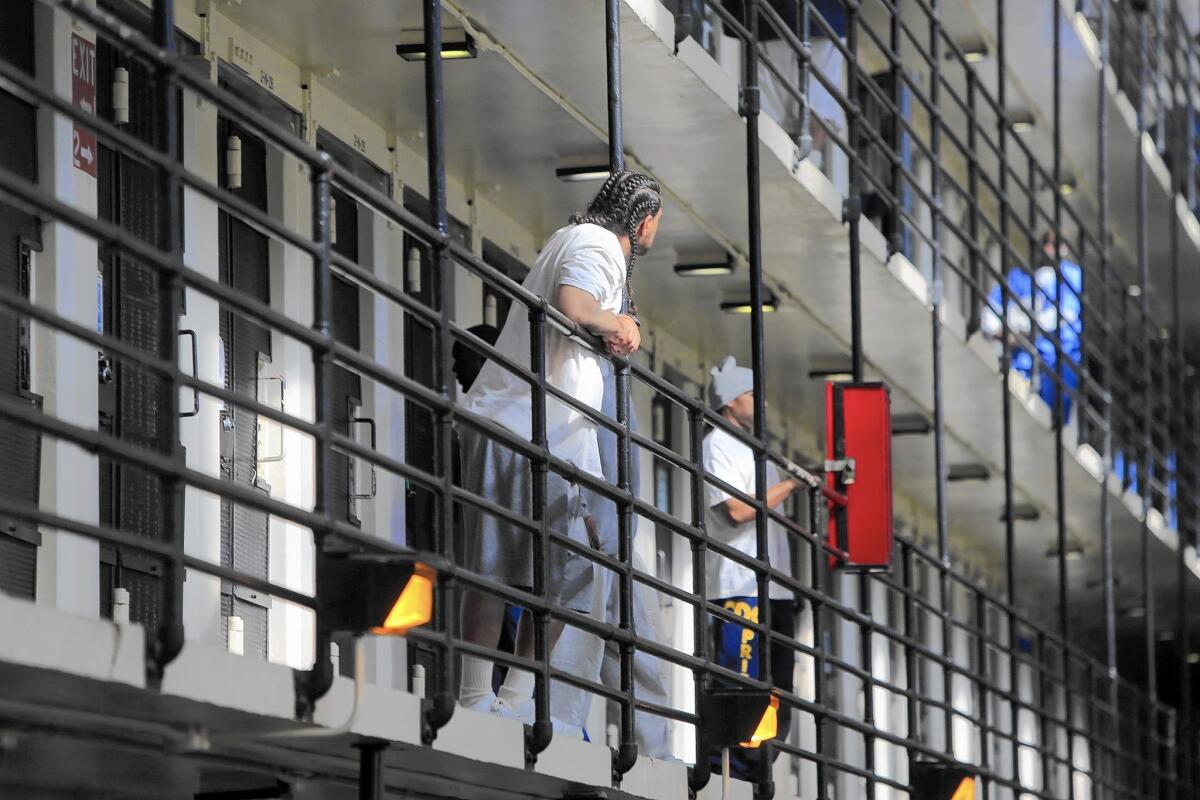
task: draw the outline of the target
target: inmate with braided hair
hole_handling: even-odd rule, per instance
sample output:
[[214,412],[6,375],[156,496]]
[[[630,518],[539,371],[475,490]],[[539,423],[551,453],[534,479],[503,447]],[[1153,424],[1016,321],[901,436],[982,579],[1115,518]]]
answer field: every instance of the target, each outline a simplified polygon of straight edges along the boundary
[[[585,210],[548,238],[523,287],[551,302],[569,319],[599,337],[612,355],[626,357],[638,350],[641,338],[629,284],[634,264],[653,244],[664,211],[659,185],[648,176],[621,170],[611,175]],[[459,422],[463,488],[532,522],[532,473],[528,460],[466,423]],[[465,505],[463,567],[509,585],[531,590],[534,584],[533,559],[535,537],[527,527]],[[602,356],[558,325],[548,323],[544,338],[544,370],[547,383],[585,407],[600,410],[604,391]],[[532,441],[533,402],[529,383],[490,359],[464,397],[463,407]],[[463,655],[459,702],[465,707],[533,722],[533,674],[510,668],[498,694],[492,691],[493,665],[489,659]],[[550,453],[603,480],[596,424],[588,415],[554,397],[546,397],[544,413]],[[550,604],[590,614],[594,565],[588,560],[553,543],[545,569],[545,598]],[[596,548],[599,540],[581,488],[550,469],[547,479],[545,518],[547,529]],[[505,600],[479,592],[468,592],[462,604],[462,635],[466,641],[493,649],[497,645],[505,611]],[[510,313],[495,347],[512,362],[529,368],[531,332],[526,314]],[[517,655],[533,658],[533,625],[525,613],[518,635]],[[551,622],[549,646],[553,647],[564,626]],[[558,731],[580,736],[580,731],[557,722]]]

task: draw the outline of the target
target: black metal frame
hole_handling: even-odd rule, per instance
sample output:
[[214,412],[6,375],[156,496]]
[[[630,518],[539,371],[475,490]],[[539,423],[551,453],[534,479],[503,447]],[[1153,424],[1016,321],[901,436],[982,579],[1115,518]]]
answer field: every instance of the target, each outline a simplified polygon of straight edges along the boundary
[[[336,486],[326,478],[334,453],[348,455],[417,484],[438,498],[432,557],[440,566],[436,620],[410,637],[439,653],[434,695],[425,704],[425,737],[431,740],[453,715],[458,654],[476,654],[536,672],[536,719],[526,742],[531,762],[551,743],[549,681],[560,680],[621,705],[620,743],[612,761],[617,779],[636,763],[634,713],[643,711],[696,726],[697,762],[688,782],[698,791],[708,780],[701,698],[714,679],[752,688],[772,687],[715,665],[709,658],[708,620],[725,619],[756,631],[764,664],[771,648],[784,648],[815,665],[814,694],[783,693],[782,703],[813,722],[817,744],[810,750],[782,740],[765,746],[815,766],[817,797],[828,799],[835,776],[906,792],[906,779],[880,774],[873,762],[877,743],[904,751],[910,759],[953,759],[957,721],[972,726],[980,756],[977,771],[991,796],[1057,797],[1064,774],[1069,797],[1079,774],[1102,796],[1185,796],[1196,787],[1190,707],[1168,708],[1155,696],[1155,630],[1147,529],[1143,522],[1148,687],[1144,692],[1116,672],[1111,516],[1107,491],[1102,492],[1106,659],[1102,664],[1071,643],[1067,612],[1067,545],[1062,437],[1065,395],[1102,435],[1107,478],[1118,417],[1138,426],[1139,441],[1120,443],[1136,455],[1144,512],[1153,507],[1152,475],[1176,473],[1168,456],[1187,445],[1183,420],[1196,420],[1195,389],[1175,379],[1163,453],[1154,446],[1160,427],[1115,387],[1114,350],[1150,352],[1145,163],[1138,152],[1141,297],[1137,326],[1119,327],[1108,303],[1125,288],[1109,271],[1106,91],[1100,88],[1100,231],[1089,231],[1061,192],[1061,13],[1054,14],[1055,164],[1048,172],[1016,136],[1005,103],[1005,0],[997,3],[999,96],[991,98],[939,21],[939,0],[877,0],[889,13],[888,41],[862,18],[857,0],[848,0],[845,40],[804,0],[798,30],[791,30],[771,4],[745,0],[746,19],[738,20],[716,0],[703,3],[744,45],[740,114],[745,117],[750,315],[756,420],[753,432],[734,430],[702,402],[640,365],[617,359],[617,419],[580,405],[544,379],[544,342],[549,325],[565,329],[603,354],[603,346],[554,308],[475,256],[447,233],[440,2],[423,0],[429,217],[426,221],[268,120],[233,94],[185,70],[176,51],[172,0],[155,0],[153,42],[82,0],[38,0],[68,12],[156,71],[166,119],[161,141],[149,146],[106,121],[86,116],[31,77],[0,60],[0,86],[91,129],[114,149],[135,154],[158,170],[164,224],[156,246],[49,197],[24,178],[0,167],[0,195],[21,208],[65,224],[160,271],[160,351],[151,355],[58,315],[9,290],[0,291],[0,305],[160,376],[165,421],[157,450],[145,450],[0,397],[0,415],[87,449],[150,469],[163,478],[165,528],[159,542],[59,516],[0,497],[0,513],[143,553],[163,563],[163,626],[148,636],[147,675],[154,686],[183,646],[182,585],[186,569],[207,573],[319,611],[322,600],[185,554],[183,488],[190,485],[311,529],[319,553],[328,541],[411,557],[334,515]],[[759,166],[759,65],[803,102],[805,121],[819,124],[850,161],[850,196],[846,202],[854,379],[862,380],[865,362],[860,299],[862,193],[868,189],[886,200],[893,223],[893,247],[904,227],[933,251],[931,335],[938,538],[933,553],[913,540],[899,539],[895,574],[862,575],[856,604],[843,600],[829,573],[818,482],[808,488],[805,525],[767,507],[767,463],[784,461],[767,443]],[[1008,305],[1025,303],[1008,289],[1007,274],[1046,223],[1068,251],[1098,253],[1100,274],[1090,274],[1078,390],[1064,380],[1061,290],[1039,298],[1056,306],[1054,329],[1038,331],[1055,346],[1053,426],[1058,500],[1059,618],[1056,633],[1030,620],[1016,605],[1010,332],[1025,351],[1036,354],[1032,339],[1008,330]],[[976,299],[1001,286],[1006,582],[1003,600],[956,569],[950,553],[942,380],[942,285],[946,267],[956,273]],[[315,414],[311,422],[188,375],[178,368],[178,308],[185,285],[308,347],[313,355]],[[189,469],[179,443],[179,386],[238,406],[314,438],[316,505],[310,512]],[[177,93],[184,88],[206,99],[270,144],[299,159],[310,171],[313,215],[310,232],[293,231],[228,191],[189,172],[179,161]],[[213,201],[312,258],[314,297],[311,327],[184,267],[179,232],[183,186]],[[333,338],[330,320],[332,281],[336,273],[436,329],[436,385],[405,378]],[[337,365],[432,410],[437,422],[437,467],[430,473],[334,430],[332,375]],[[399,226],[433,253],[434,301],[429,305],[388,284],[330,247],[329,201],[335,185]],[[456,566],[452,534],[456,507],[466,505],[505,519],[535,537],[533,591],[509,588]],[[472,427],[526,457],[534,469],[532,521],[456,485],[451,464],[454,425]],[[455,342],[485,355],[530,385],[534,400],[533,437],[528,441],[459,407],[449,364]],[[513,361],[454,322],[452,304],[456,271],[465,270],[528,311],[532,345],[528,368]],[[549,529],[544,518],[550,472],[593,490],[619,507],[619,555],[606,556]],[[619,576],[620,619],[613,625],[546,603],[545,568],[553,547],[567,548]],[[481,589],[533,611],[536,655],[533,661],[462,642],[458,636],[457,597]],[[617,433],[619,477],[611,486],[552,455],[546,444],[544,405],[552,397]],[[621,686],[604,686],[551,667],[548,630],[555,618],[619,644]],[[631,566],[634,514],[689,542],[694,566],[692,588],[682,589]],[[635,581],[694,609],[694,652],[682,653],[633,630],[632,597]],[[632,447],[644,449],[691,479],[690,523],[658,509],[630,486]],[[756,571],[762,616],[753,624],[706,600],[704,563],[710,551]],[[695,674],[695,713],[648,703],[633,694],[633,658],[638,649]],[[703,495],[710,484],[756,508],[758,559],[707,537]],[[721,427],[755,452],[756,490],[752,497],[706,474],[699,456],[705,426]],[[689,435],[686,455],[628,428],[631,387],[636,383],[683,410]],[[619,0],[605,0],[610,166],[623,168]],[[813,607],[813,644],[771,630],[767,598],[771,584],[782,585]],[[782,526],[811,564],[811,585],[766,560],[769,522]],[[326,633],[319,632],[317,666],[297,679],[297,716],[307,717],[332,680]],[[847,58],[847,92],[808,62],[814,26]],[[808,112],[806,95],[809,81],[819,81],[847,112],[845,136]],[[794,47],[803,67],[797,84],[758,51],[763,25]],[[904,680],[878,678],[866,659],[876,641],[904,650]],[[864,44],[886,55],[893,83],[889,97],[855,61]],[[904,733],[877,727],[875,693],[905,700]],[[923,188],[898,153],[905,137],[934,164],[930,188]],[[862,114],[860,89],[892,114],[893,149]],[[839,622],[858,628],[858,663],[824,645]],[[364,796],[378,796],[380,745],[362,746]],[[833,675],[859,682],[864,712],[838,707]],[[901,629],[874,618],[873,588],[902,605]],[[966,198],[972,212],[967,230],[944,215],[946,191]],[[901,47],[918,55],[931,73],[927,90],[904,71]],[[932,127],[925,133],[900,111],[903,90],[921,106]],[[932,209],[932,224],[925,231],[900,199],[909,191]],[[900,2],[918,7],[928,20],[927,43],[900,16]],[[1179,336],[1163,357],[1162,376],[1185,374]],[[863,738],[862,764],[844,757],[836,733]],[[891,161],[887,181],[863,168],[871,147]],[[948,235],[963,243],[970,261],[966,270],[943,253]],[[969,164],[967,187],[942,165],[951,151]],[[1186,569],[1180,556],[1180,639],[1186,643]],[[1149,81],[1146,15],[1141,15],[1141,86]],[[1101,3],[1101,60],[1109,59],[1109,4]],[[958,678],[972,686],[971,712],[952,701]],[[1041,780],[1021,774],[1022,751],[1041,760]],[[999,268],[989,265],[980,236],[999,238]],[[1019,720],[1037,718],[1038,742],[1023,742]],[[1056,186],[1051,214],[1037,200],[1039,183]],[[964,135],[945,120],[951,106],[971,121]],[[999,199],[997,221],[981,212],[981,192]],[[964,98],[947,75],[948,64],[968,75]],[[1079,246],[1063,244],[1064,216],[1079,231]],[[1146,392],[1159,384],[1150,358],[1143,358]],[[943,723],[940,748],[926,741],[935,718]],[[984,110],[998,121],[994,136],[975,120]],[[920,634],[929,625],[940,629],[940,646],[929,645]],[[769,768],[758,779],[759,797],[773,793]],[[926,574],[936,576],[936,603],[926,598]],[[1198,519],[1189,512],[1185,536],[1194,543]],[[1091,754],[1088,769],[1076,764],[1079,743]],[[929,668],[941,679],[936,691],[920,675]],[[1022,197],[1030,203],[1027,221],[1014,211]],[[1103,366],[1103,381],[1089,373],[1093,362]],[[975,643],[956,653],[959,635]],[[1187,189],[1194,196],[1194,153]],[[1180,673],[1189,672],[1183,647]]]

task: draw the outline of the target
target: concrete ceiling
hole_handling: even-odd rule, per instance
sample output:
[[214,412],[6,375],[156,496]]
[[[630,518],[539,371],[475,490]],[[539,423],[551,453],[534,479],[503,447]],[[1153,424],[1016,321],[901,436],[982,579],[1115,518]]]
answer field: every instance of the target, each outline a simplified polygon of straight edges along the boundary
[[[725,278],[681,278],[672,270],[677,257],[719,252],[723,246],[746,252],[745,136],[736,111],[736,84],[691,39],[673,56],[666,12],[648,3],[637,4],[652,11],[651,28],[627,5],[623,14],[625,132],[628,152],[663,181],[671,197],[657,246],[639,265],[636,283],[640,307],[655,326],[693,347],[707,364],[728,352],[749,359],[749,318],[721,314],[720,300],[746,297],[746,270]],[[602,5],[584,0],[558,0],[554,13],[532,14],[521,4],[488,0],[456,0],[474,23],[510,51],[445,64],[447,170],[467,185],[497,186],[504,210],[542,237],[563,223],[568,213],[585,205],[596,185],[561,183],[553,174],[560,159],[605,152],[595,130],[605,119]],[[793,172],[787,136],[767,120],[762,131],[764,269],[782,305],[765,328],[771,406],[798,429],[816,433],[824,426],[821,387],[808,371],[845,360],[849,331],[847,235],[837,216],[840,200],[830,185],[806,163]],[[393,48],[400,31],[421,25],[416,0],[357,0],[353,15],[337,4],[305,0],[257,0],[221,10],[298,64],[334,64],[340,73],[325,82],[388,131],[413,132],[424,128],[422,68],[398,59]],[[951,484],[949,495],[953,544],[994,579],[1003,572],[1003,527],[998,521],[1003,502],[1000,381],[990,349],[962,339],[961,320],[948,318],[945,364],[948,463],[986,462],[994,476],[988,482]],[[882,237],[867,225],[863,234],[864,336],[870,376],[892,384],[894,413],[928,413],[932,406],[930,318],[920,274],[904,263],[886,263]],[[1041,508],[1040,521],[1017,523],[1019,602],[1041,619],[1054,619],[1057,560],[1046,557],[1054,542],[1054,444],[1045,422],[1014,400],[1016,501]],[[1069,541],[1082,545],[1085,558],[1070,564],[1071,604],[1093,631],[1099,618],[1099,484],[1067,451]],[[934,496],[932,436],[897,437],[893,454],[897,492],[913,500],[914,519],[928,519]],[[1139,522],[1112,499],[1121,607],[1137,603]],[[1174,584],[1170,551],[1154,540],[1152,549],[1159,596],[1170,597]],[[514,67],[514,59],[546,84],[541,89]],[[1163,607],[1160,625],[1169,625],[1173,608]],[[567,99],[565,104],[547,96],[546,85]]]

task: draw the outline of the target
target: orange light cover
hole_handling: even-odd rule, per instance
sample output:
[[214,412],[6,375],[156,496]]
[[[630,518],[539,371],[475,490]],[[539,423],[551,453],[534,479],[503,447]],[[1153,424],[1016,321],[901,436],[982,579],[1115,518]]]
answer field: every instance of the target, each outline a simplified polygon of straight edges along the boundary
[[740,743],[742,748],[758,748],[762,742],[775,738],[778,732],[778,713],[779,701],[777,696],[771,696],[768,706],[765,711],[749,741]]
[[967,777],[962,780],[951,797],[951,800],[974,800],[975,796],[975,779],[972,777]]
[[432,617],[433,603],[433,588],[436,572],[428,566],[418,563],[402,591],[381,626],[372,629],[372,633],[379,635],[404,635],[411,629],[428,623]]

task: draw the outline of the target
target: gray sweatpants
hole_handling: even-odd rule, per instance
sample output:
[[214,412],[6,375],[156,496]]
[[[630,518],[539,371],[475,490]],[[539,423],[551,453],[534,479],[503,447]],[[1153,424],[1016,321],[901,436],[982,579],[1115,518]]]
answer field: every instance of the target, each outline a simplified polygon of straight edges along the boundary
[[[613,687],[620,687],[620,665],[617,645],[567,625],[552,655],[553,666],[581,677]],[[634,690],[636,698],[656,704],[669,705],[669,696],[666,681],[659,661],[645,653],[636,652],[634,664]],[[586,726],[593,694],[560,682],[552,682],[551,706],[553,718],[581,727]],[[654,758],[669,757],[667,723],[664,718],[638,711],[634,717],[639,754]],[[585,490],[584,498],[596,524],[602,552],[613,557],[619,552],[616,505]],[[640,637],[658,641],[660,628],[657,597],[653,592],[634,580],[633,603],[633,622],[635,633]],[[605,621],[615,624],[619,619],[618,579],[615,574],[601,567],[594,567],[599,586],[588,586],[605,610]],[[617,479],[616,435],[599,425],[599,449],[605,479],[615,484]],[[612,418],[616,418],[615,381],[609,366],[605,376],[602,412]],[[639,486],[638,452],[635,448],[631,454],[631,485]],[[604,742],[604,731],[587,731],[593,741]],[[632,567],[645,572],[645,566],[635,554]],[[586,605],[566,597],[564,601],[575,607]],[[636,418],[631,409],[630,427],[637,430]]]

